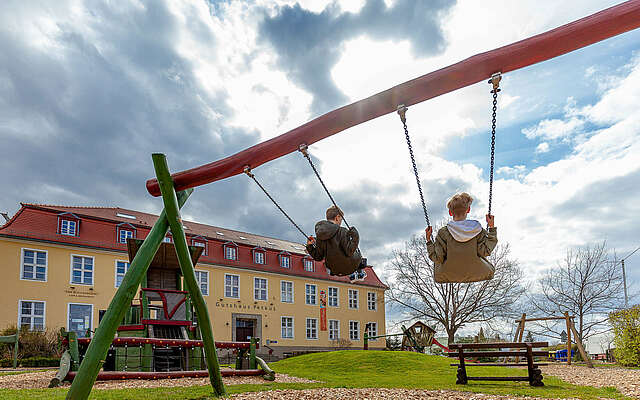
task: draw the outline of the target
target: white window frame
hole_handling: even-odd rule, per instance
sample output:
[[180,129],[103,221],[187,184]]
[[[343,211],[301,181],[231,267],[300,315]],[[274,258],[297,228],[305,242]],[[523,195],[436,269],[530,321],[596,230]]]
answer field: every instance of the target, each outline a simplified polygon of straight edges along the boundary
[[[196,276],[196,280],[199,287],[203,296],[208,296],[210,292],[209,291],[209,281],[210,283],[209,274],[210,276],[209,271],[196,269],[194,271]],[[201,277],[200,279],[201,274],[205,275],[206,277],[206,285],[203,291],[203,284],[201,281]]]
[[[268,280],[267,278],[259,277],[254,277],[254,300],[257,301],[268,301]],[[266,287],[262,288],[258,288],[256,284],[258,280],[263,280]],[[258,290],[263,291],[264,289],[264,299],[256,297],[257,291]]]
[[192,239],[192,246],[198,247],[202,247],[203,249],[202,255],[205,256],[207,256],[207,243],[205,240],[201,239]]
[[[368,336],[368,340],[374,341],[378,339],[376,338],[371,339],[370,337],[373,336],[377,336],[378,334],[378,323],[373,321],[369,321],[365,326],[365,331],[366,331]],[[369,329],[366,329],[371,326],[375,326],[375,332],[372,333]]]
[[[130,229],[120,228],[118,228],[118,243],[121,243],[126,244],[127,242],[127,238],[133,238],[135,237],[134,230]],[[124,241],[122,240],[123,238],[123,232],[127,232],[130,233],[130,236],[126,234],[125,233]]]
[[162,242],[167,243],[173,243],[172,236],[165,236],[162,241]]
[[[305,304],[308,305],[314,305],[314,306],[318,304],[318,294],[317,285],[315,284],[305,284]],[[311,288],[309,287],[314,287],[314,291],[313,295],[308,294],[308,288]],[[313,296],[314,302],[312,303],[309,302],[309,296],[311,296]]]
[[[42,282],[48,282],[48,250],[41,250],[29,248],[21,248],[20,257],[20,280]],[[33,273],[34,277],[33,279],[24,277],[24,254],[25,250],[34,252],[34,257]],[[38,279],[35,278],[36,274],[37,264],[34,262],[37,261],[37,252],[45,253],[45,276],[44,280]]]
[[[94,325],[94,305],[89,303],[84,303],[71,302],[67,303],[67,307],[66,328],[68,333],[70,330],[70,321],[69,319],[70,315],[70,311],[71,305],[91,306],[90,323],[91,324],[89,330],[93,331]],[[91,335],[92,337],[93,332],[92,331]]]
[[[318,340],[318,318],[306,318],[305,327],[305,336],[307,340]],[[314,322],[314,326],[310,328],[309,324],[312,320]],[[315,335],[311,336],[309,334],[310,332]]]
[[[367,306],[368,310],[373,311],[377,311],[377,293],[375,292],[367,292]],[[373,295],[373,299],[371,299],[371,295]]]
[[114,265],[114,287],[117,288],[121,285],[118,284],[118,275],[119,277],[118,268],[118,263],[125,263],[125,271],[122,275],[123,280],[127,272],[130,267],[130,262],[125,260],[115,260]]
[[[60,220],[59,234],[67,236],[77,236],[78,228],[78,219],[68,218],[61,217]],[[70,224],[73,223],[73,233],[70,232]],[[65,222],[67,222],[68,226],[63,231],[63,227]]]
[[[334,307],[339,307],[340,305],[339,296],[339,292],[340,292],[338,287],[330,286],[328,286],[327,293],[327,306]],[[336,290],[336,294],[335,298],[336,300],[336,304],[334,305],[331,304],[331,300],[330,299],[334,296],[330,296],[331,290],[331,289],[335,289]]]
[[[43,308],[43,316],[42,314],[43,322],[43,326],[42,330],[45,331],[46,329],[46,301],[42,300],[19,299],[18,304],[18,312],[17,329],[20,330],[22,325],[21,326],[22,312],[22,302],[39,303],[43,303],[44,307]],[[34,326],[33,319],[36,315],[32,313],[32,314],[28,316],[32,319],[29,325],[29,330],[32,331],[34,330],[33,327]],[[33,304],[32,306],[32,311],[36,309]]]
[[[308,272],[315,272],[315,263],[313,259],[309,258],[303,258],[303,269]],[[310,265],[310,269],[306,267],[308,266],[306,265]]]
[[[279,253],[279,263],[281,268],[285,268],[290,269],[291,267],[291,256],[288,254],[281,253],[280,255]],[[286,263],[283,263],[284,258],[285,259],[287,260]]]
[[[350,340],[359,341],[360,339],[360,321],[352,320],[350,320],[349,323],[349,338]],[[356,334],[357,332],[357,336],[354,338],[352,335],[352,323],[355,323],[357,327]]]
[[[238,261],[238,246],[234,244],[230,243],[228,243],[223,245],[223,258],[226,260]],[[233,258],[229,258],[228,255],[227,249],[233,249]]]
[[[70,277],[69,281],[70,285],[94,286],[95,280],[95,274],[96,268],[95,261],[95,257],[91,256],[84,255],[78,254],[70,254]],[[82,282],[73,282],[73,257],[77,257],[88,258],[92,259],[92,275],[91,284],[84,283],[84,260],[83,263],[83,268],[81,269],[82,273]]]
[[[336,340],[340,339],[340,321],[336,319],[329,319],[328,322],[328,336],[329,340]],[[332,322],[336,322],[337,328],[335,331],[335,337],[332,337],[331,332],[332,334]]]
[[[224,276],[224,297],[229,298],[239,299],[240,297],[240,275],[225,273]],[[237,288],[237,296],[227,296],[227,276],[236,277],[238,281]],[[233,289],[233,285],[229,286]],[[231,290],[232,295],[233,294],[233,290]]]
[[254,250],[253,253],[253,260],[254,264],[265,265],[266,263],[266,251],[262,250]]
[[[356,289],[348,289],[348,308],[351,309],[359,309],[359,291]],[[352,306],[352,302],[353,298],[352,297],[352,293],[355,293],[355,306],[356,307]]]
[[[280,283],[281,301],[282,303],[293,304],[294,302],[294,282],[292,281],[281,280]],[[284,296],[283,284],[285,283],[290,284],[291,290],[291,301],[288,301],[284,300]]]
[[[295,337],[295,320],[293,316],[281,316],[281,338],[284,339],[294,339]],[[284,336],[282,331],[284,319],[286,318],[291,320],[291,328],[290,326],[291,332],[291,336]],[[285,329],[289,329],[288,325]]]

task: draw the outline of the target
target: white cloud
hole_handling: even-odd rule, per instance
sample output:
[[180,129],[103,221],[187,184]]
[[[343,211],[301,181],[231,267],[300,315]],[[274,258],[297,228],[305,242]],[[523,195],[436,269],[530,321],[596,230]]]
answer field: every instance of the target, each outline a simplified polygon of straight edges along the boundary
[[535,152],[538,153],[545,153],[549,152],[550,148],[549,144],[546,142],[541,142],[536,148]]
[[574,135],[580,131],[584,125],[584,120],[576,117],[573,117],[567,120],[563,119],[546,119],[541,121],[535,126],[523,129],[522,132],[528,139],[542,138],[546,140],[555,140],[565,138]]

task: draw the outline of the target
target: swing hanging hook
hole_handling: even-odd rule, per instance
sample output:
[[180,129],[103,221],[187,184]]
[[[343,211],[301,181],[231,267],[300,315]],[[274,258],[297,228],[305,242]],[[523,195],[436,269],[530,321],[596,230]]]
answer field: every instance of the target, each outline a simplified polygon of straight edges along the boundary
[[500,87],[499,86],[501,79],[501,72],[497,72],[493,74],[488,82],[490,84],[492,84],[493,88],[490,93],[497,93],[501,91]]
[[397,112],[403,124],[407,123],[406,122],[406,111],[409,109],[404,104],[400,104],[397,108]]
[[249,165],[248,165],[244,167],[243,172],[248,176],[252,178],[254,178],[254,176]]
[[307,158],[309,158],[308,148],[307,144],[303,143],[304,144],[300,144],[298,150],[299,151]]

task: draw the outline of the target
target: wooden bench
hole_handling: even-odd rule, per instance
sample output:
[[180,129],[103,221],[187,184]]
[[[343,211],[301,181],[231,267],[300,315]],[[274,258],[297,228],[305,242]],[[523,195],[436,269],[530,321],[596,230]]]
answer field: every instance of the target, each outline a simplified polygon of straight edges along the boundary
[[[456,384],[467,384],[469,380],[490,381],[528,381],[531,386],[544,386],[542,381],[543,377],[539,366],[547,364],[534,363],[534,357],[548,357],[548,352],[543,350],[534,350],[537,348],[547,347],[549,343],[545,342],[523,343],[525,342],[501,342],[497,343],[482,343],[450,344],[448,357],[458,357],[458,363],[450,364],[457,367],[457,379]],[[467,375],[466,366],[527,366],[529,376],[493,377],[471,377]],[[473,357],[504,357],[505,362],[501,363],[466,363],[464,359]],[[526,359],[526,363],[518,363],[519,356]],[[515,362],[510,362],[506,361],[511,357],[515,357]]]

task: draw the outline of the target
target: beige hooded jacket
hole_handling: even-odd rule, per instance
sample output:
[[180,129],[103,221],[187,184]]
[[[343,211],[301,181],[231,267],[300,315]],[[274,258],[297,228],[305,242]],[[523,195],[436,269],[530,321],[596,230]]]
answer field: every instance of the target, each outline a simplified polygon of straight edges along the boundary
[[434,263],[434,280],[438,283],[460,283],[473,282],[492,279],[496,268],[485,258],[491,254],[497,243],[497,228],[489,228],[488,232],[482,228],[479,222],[474,220],[465,220],[463,221],[451,221],[438,231],[435,242],[427,242],[427,246],[429,257]]

